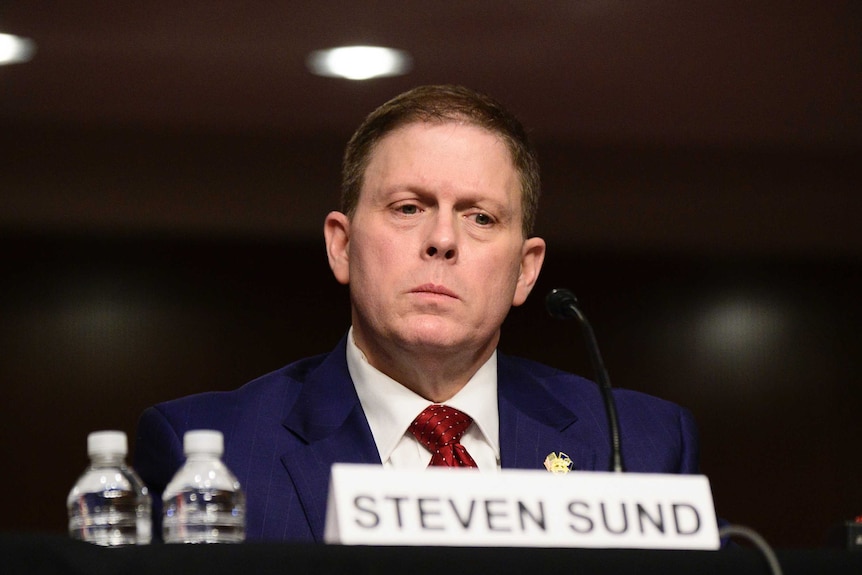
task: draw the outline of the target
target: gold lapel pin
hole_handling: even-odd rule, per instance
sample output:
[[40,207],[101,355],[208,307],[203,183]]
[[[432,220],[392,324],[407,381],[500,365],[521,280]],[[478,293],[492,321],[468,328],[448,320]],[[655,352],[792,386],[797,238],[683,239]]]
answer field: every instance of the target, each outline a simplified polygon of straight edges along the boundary
[[573,466],[573,463],[569,456],[562,452],[558,454],[556,452],[552,452],[544,459],[544,465],[547,470],[554,474],[565,474],[572,470]]

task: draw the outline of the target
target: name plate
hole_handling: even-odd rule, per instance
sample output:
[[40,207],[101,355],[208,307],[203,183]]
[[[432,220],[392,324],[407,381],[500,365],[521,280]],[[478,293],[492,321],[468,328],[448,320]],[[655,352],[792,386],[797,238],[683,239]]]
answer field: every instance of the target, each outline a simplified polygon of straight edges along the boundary
[[388,470],[378,465],[334,464],[331,475],[325,532],[326,543],[375,545],[558,547],[716,550],[721,546],[710,486],[706,476],[596,472],[573,472],[555,475],[542,470],[504,470],[494,474],[470,469],[429,468],[423,471]]

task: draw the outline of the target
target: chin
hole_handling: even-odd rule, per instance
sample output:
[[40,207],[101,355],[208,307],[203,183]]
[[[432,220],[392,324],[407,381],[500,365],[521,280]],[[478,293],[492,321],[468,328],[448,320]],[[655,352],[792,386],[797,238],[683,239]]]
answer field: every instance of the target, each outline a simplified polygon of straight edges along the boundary
[[477,344],[475,338],[468,334],[460,326],[440,325],[438,321],[413,326],[401,333],[401,339],[406,347],[431,351],[444,351],[461,350]]

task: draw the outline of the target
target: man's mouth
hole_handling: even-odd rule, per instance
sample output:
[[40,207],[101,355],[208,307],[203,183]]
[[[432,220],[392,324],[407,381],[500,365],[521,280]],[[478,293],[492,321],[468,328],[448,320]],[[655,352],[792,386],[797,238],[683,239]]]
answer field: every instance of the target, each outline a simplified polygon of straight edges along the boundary
[[450,297],[456,299],[459,297],[455,293],[444,286],[433,284],[425,284],[412,289],[410,293],[425,294],[438,295]]

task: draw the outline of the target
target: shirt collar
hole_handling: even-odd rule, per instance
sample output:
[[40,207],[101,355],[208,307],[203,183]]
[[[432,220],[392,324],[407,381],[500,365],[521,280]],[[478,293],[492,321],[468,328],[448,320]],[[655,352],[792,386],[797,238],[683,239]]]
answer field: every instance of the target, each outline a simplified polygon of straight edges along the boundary
[[[373,367],[355,343],[352,326],[348,334],[346,356],[349,371],[374,438],[382,462],[387,461],[415,417],[432,402],[425,399]],[[499,420],[497,396],[497,350],[479,369],[463,388],[445,404],[469,415],[499,459]]]

